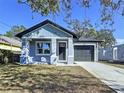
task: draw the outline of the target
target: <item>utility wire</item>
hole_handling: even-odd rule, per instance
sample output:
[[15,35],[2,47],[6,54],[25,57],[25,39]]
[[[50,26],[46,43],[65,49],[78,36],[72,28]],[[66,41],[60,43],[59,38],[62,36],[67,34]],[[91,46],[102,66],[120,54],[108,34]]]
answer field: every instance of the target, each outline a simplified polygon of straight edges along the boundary
[[13,27],[12,26],[0,20],[0,24],[4,25],[5,26],[11,28],[9,27]]

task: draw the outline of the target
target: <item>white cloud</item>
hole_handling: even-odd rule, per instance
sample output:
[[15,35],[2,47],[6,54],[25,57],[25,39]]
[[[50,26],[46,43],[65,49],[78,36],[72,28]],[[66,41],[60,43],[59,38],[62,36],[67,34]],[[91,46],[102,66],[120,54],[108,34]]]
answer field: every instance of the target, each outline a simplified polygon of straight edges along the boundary
[[117,44],[124,44],[124,39],[122,39],[118,38],[117,40],[116,38]]

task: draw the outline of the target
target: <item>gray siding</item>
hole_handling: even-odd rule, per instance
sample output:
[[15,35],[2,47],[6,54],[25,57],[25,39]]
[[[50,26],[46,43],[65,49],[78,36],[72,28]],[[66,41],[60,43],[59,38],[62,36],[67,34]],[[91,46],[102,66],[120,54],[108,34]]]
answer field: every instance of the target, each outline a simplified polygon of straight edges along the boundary
[[60,30],[60,29],[54,27],[54,26],[48,24],[35,30],[23,36],[24,37],[38,37],[36,38],[41,37],[71,37],[71,35],[65,32]]
[[[23,43],[22,47],[25,47],[26,46],[25,43],[29,42],[29,57],[31,57],[33,62],[41,62],[41,57],[45,57],[48,63],[52,64],[56,64],[59,60],[58,59],[58,49],[57,51],[58,47],[58,41],[67,41],[67,47],[68,45],[67,52],[67,63],[69,64],[73,64],[73,59],[74,55],[73,51],[74,53],[73,46],[73,36],[71,34],[67,33],[64,31],[60,30],[60,29],[53,26],[49,24],[48,24],[46,25],[45,25],[27,34],[26,34],[22,37],[22,41]],[[36,45],[35,47],[36,41],[47,41],[45,40],[50,40],[51,42],[51,54],[49,55],[36,55]],[[27,42],[26,40],[27,38]]]
[[[120,45],[118,45],[106,48],[99,49],[99,60],[114,60],[113,56],[113,52],[114,48],[117,48],[117,60],[120,61],[124,61],[124,44]],[[105,53],[102,52],[106,51],[105,52]]]
[[37,40],[32,40],[31,42],[30,40],[30,43],[29,52],[30,50],[29,55],[31,57],[33,57],[33,61],[40,62],[41,62],[41,57],[45,57],[48,63],[50,63],[50,56],[48,55],[36,55],[36,48],[35,44]]
[[118,58],[119,59],[124,61],[124,45],[120,45],[119,47],[118,45],[118,55],[119,53]]

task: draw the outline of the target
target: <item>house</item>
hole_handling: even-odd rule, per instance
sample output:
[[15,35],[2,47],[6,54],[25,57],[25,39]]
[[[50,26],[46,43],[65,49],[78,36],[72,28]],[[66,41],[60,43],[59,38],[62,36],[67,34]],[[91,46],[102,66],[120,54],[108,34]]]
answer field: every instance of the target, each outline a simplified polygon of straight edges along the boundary
[[22,53],[21,52],[21,42],[20,41],[13,38],[8,37],[1,35],[0,38],[0,49],[13,51],[18,52]]
[[[4,53],[1,55],[0,56],[0,62],[3,62],[3,58],[5,57],[4,55],[5,54],[6,55],[7,58],[10,58],[8,59],[14,62],[19,62],[20,58],[19,55],[20,57],[21,51],[21,42],[20,41],[13,38],[8,37],[1,35],[0,36],[0,53]],[[10,54],[6,54],[5,53],[9,53],[12,53]],[[12,58],[11,56],[12,55]]]
[[104,60],[113,61],[120,62],[124,62],[124,44],[120,44],[122,45],[117,45],[105,48],[103,48],[99,49],[99,60]]
[[51,21],[50,20],[46,20],[16,35],[17,37],[21,38],[22,42],[22,48],[21,63],[25,64],[32,63],[44,63],[55,64],[59,63],[72,64],[75,62],[73,61],[82,61],[80,62],[86,61],[90,61],[95,62],[93,61],[98,61],[98,44],[100,41],[98,40],[88,39],[80,38],[79,40],[75,33],[72,32]]

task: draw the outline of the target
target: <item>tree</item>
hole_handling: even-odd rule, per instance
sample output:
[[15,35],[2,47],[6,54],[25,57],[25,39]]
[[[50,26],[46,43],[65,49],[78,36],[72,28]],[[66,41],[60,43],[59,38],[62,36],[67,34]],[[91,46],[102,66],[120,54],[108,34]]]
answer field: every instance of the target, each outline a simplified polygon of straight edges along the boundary
[[[67,15],[66,14],[66,18],[70,16],[72,11],[71,12],[72,8],[72,1],[78,5],[82,7],[88,8],[92,6],[94,1],[95,2],[97,1],[95,0],[18,0],[19,3],[28,5],[32,10],[32,12],[36,12],[39,13],[43,16],[48,16],[50,14],[57,14],[62,10],[64,9],[64,13],[65,11]],[[121,12],[120,13],[123,17],[124,15],[124,0],[97,0],[98,3],[99,1],[98,5],[99,3],[102,8],[101,19],[104,22],[110,21],[108,22],[111,24],[114,22],[109,22],[112,21],[112,17],[113,13]]]
[[15,37],[15,33],[16,34],[25,30],[26,28],[22,25],[18,26],[15,26],[11,27],[10,31],[7,31],[5,35],[5,36],[10,37]]
[[82,37],[80,36],[84,35],[84,32],[82,24],[79,20],[75,19],[73,20],[72,20],[67,24],[70,26],[68,26],[72,31],[76,33],[78,37]]
[[97,32],[97,36],[96,39],[105,41],[101,43],[100,42],[101,47],[106,47],[110,46],[115,45],[116,41],[116,40],[113,35],[113,31],[112,31],[108,29],[102,29],[102,30]]
[[92,28],[88,30],[86,34],[86,38],[90,37],[88,38],[94,38],[94,40],[97,36],[98,32],[93,28]]
[[29,5],[32,10],[32,12],[36,12],[42,14],[40,15],[45,16],[51,14],[57,14],[55,13],[59,12],[59,0],[18,0],[19,3],[28,5],[28,7]]
[[95,31],[92,25],[89,20],[85,20],[82,22],[76,19],[71,19],[69,23],[68,21],[68,26],[72,31],[76,33],[79,38],[82,36],[87,37],[89,37],[88,33],[90,33],[91,36],[92,32],[94,33],[96,33],[92,31]]
[[53,14],[53,15],[57,15],[64,10],[65,16],[64,20],[69,26],[78,36],[79,37],[83,36],[87,37],[91,37],[103,40],[105,40],[105,42],[100,45],[104,47],[112,45],[116,42],[114,41],[116,41],[111,30],[107,28],[99,32],[91,25],[90,20],[86,19],[82,22],[76,19],[72,20],[71,16],[72,12],[72,1],[76,4],[82,8],[89,9],[93,4],[94,6],[93,2],[100,2],[97,4],[100,4],[101,8],[101,17],[100,19],[102,24],[106,26],[106,25],[110,25],[108,27],[112,26],[114,23],[113,14],[118,13],[124,16],[124,0],[18,0],[19,3],[28,5],[32,10],[32,12],[40,13],[43,16],[47,16]]
[[100,40],[105,41],[101,43],[100,46],[103,47],[111,46],[115,44],[116,42],[116,40],[113,35],[113,31],[109,29],[102,29],[99,31],[98,31],[91,25],[90,21],[84,21],[82,22],[76,19],[74,19],[70,21],[71,22],[67,24],[69,24],[69,28],[77,34],[78,38],[82,37],[83,36],[85,38],[91,38]]

